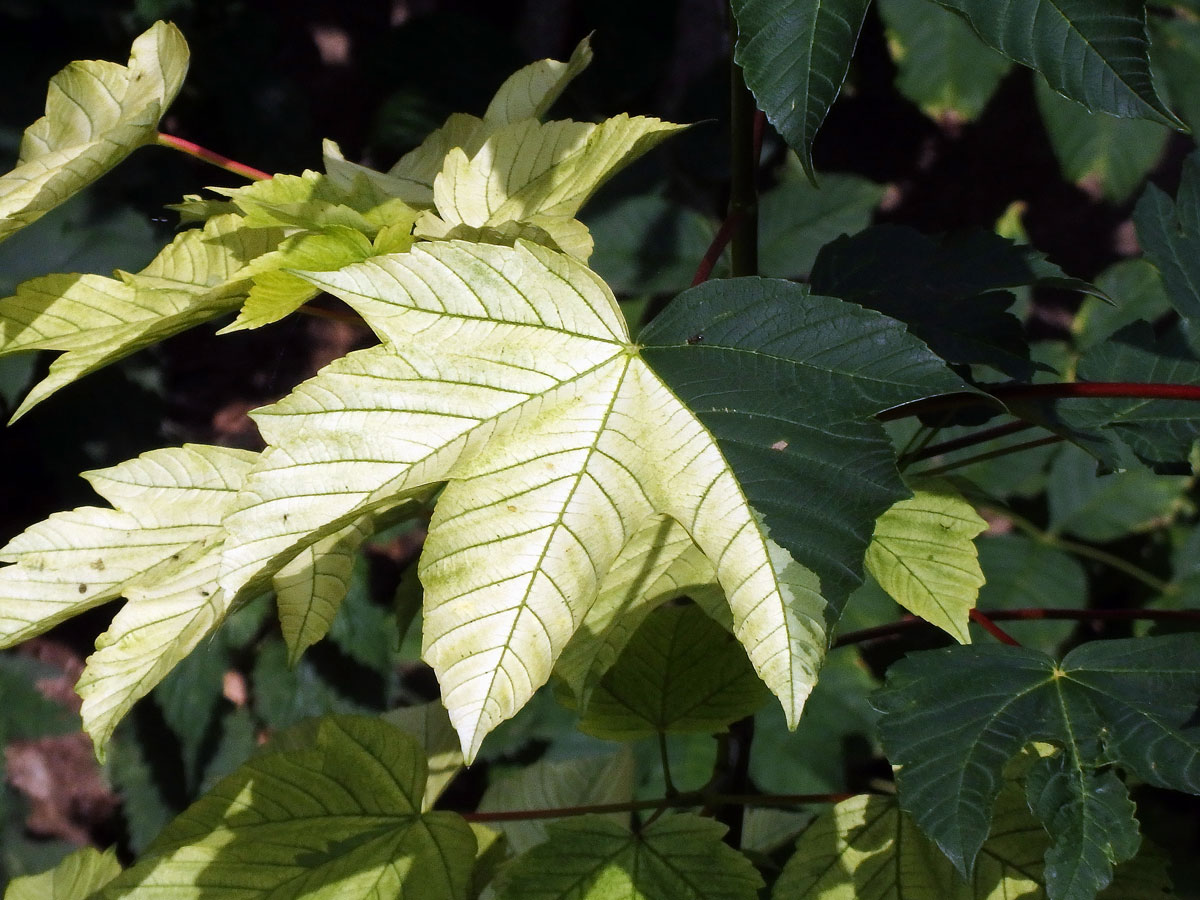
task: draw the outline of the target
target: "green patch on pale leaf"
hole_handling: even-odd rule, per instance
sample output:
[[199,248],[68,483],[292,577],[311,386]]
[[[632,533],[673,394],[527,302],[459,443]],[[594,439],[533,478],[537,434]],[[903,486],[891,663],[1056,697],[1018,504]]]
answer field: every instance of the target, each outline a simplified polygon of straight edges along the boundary
[[174,25],[158,22],[134,41],[128,66],[94,60],[73,62],[51,79],[44,114],[24,132],[16,168],[0,177],[0,240],[33,222],[121,162],[133,149],[156,140],[158,121],[179,90],[187,70],[189,54],[186,42]]
[[308,278],[359,311],[385,343],[343,358],[255,417],[269,445],[227,522],[234,539],[226,545],[224,585],[234,591],[359,517],[391,508],[431,485],[447,482],[434,513],[419,570],[425,589],[424,656],[438,674],[444,700],[469,758],[489,731],[516,712],[548,678],[555,662],[586,617],[626,546],[654,517],[675,519],[710,563],[727,598],[734,632],[793,724],[813,683],[825,644],[824,607],[813,578],[770,543],[713,438],[635,352],[611,291],[578,261],[535,245],[503,246],[437,242]]
[[245,228],[236,215],[223,215],[209,220],[202,229],[192,229],[181,234],[138,274],[118,272],[118,278],[75,274],[51,275],[24,282],[13,296],[0,300],[0,355],[33,350],[61,351],[46,377],[31,390],[12,418],[19,418],[36,404],[77,379],[149,345],[236,308],[249,287],[243,276],[246,264],[276,247],[284,234],[279,228]]
[[911,499],[899,501],[880,517],[865,558],[865,567],[884,590],[909,611],[942,629],[961,643],[970,643],[968,627],[969,614],[985,581],[973,539],[987,529],[987,524],[947,481],[930,481],[917,486]]
[[616,900],[755,900],[763,880],[747,858],[722,842],[725,825],[690,814],[667,815],[643,827],[638,834],[598,816],[587,816],[550,825],[550,839],[519,857],[503,874],[497,892],[498,900]]
[[15,878],[9,884],[4,894],[4,900],[85,900],[107,884],[121,872],[121,867],[116,858],[115,848],[102,852],[91,847],[85,847],[67,856],[52,870],[39,874]]
[[766,699],[766,694],[737,639],[694,605],[661,607],[646,617],[616,662],[590,696],[579,726],[582,731],[607,739],[628,740],[669,732],[722,733],[731,723],[753,713]]
[[329,717],[312,730],[311,742],[282,752],[266,752],[251,759],[174,820],[135,866],[123,873],[101,896],[106,900],[138,900],[170,894],[205,896],[285,896],[329,900],[346,897],[411,898],[426,900],[466,900],[477,845],[471,829],[458,815],[446,812],[421,812],[427,769],[419,743],[377,718]]
[[118,720],[219,624],[232,598],[216,586],[222,521],[256,455],[245,451],[194,445],[155,451],[108,469],[87,473],[88,481],[114,508],[85,507],[55,515],[23,532],[0,551],[0,560],[13,564],[0,568],[0,646],[12,646],[90,608],[124,596],[128,601],[97,641],[97,652],[90,656],[79,683],[84,726],[101,754]]

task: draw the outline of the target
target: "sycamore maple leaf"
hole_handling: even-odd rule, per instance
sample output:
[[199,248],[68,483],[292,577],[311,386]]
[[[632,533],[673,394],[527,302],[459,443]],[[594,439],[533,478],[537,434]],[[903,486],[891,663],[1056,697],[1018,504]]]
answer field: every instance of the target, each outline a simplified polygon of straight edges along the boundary
[[[424,656],[437,673],[447,708],[469,758],[494,726],[513,715],[548,678],[555,662],[602,592],[619,559],[665,549],[653,536],[665,521],[679,524],[682,537],[669,546],[680,557],[694,546],[708,561],[727,602],[733,628],[760,677],[781,700],[789,722],[796,722],[815,678],[825,639],[817,580],[770,541],[712,436],[641,358],[610,290],[595,274],[571,257],[525,241],[514,247],[447,241],[304,277],[355,307],[385,343],[341,358],[279,403],[254,413],[269,447],[248,476],[227,527],[222,584],[230,593],[364,515],[378,514],[433,484],[444,482],[419,568],[425,589]],[[629,578],[628,566],[619,566],[614,577]]]

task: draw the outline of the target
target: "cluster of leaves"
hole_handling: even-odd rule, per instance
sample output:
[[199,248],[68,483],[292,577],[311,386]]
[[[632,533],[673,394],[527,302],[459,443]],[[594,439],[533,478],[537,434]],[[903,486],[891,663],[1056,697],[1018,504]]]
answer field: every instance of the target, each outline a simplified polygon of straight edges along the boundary
[[[1195,338],[1200,159],[1189,162],[1176,198],[1148,188],[1135,217],[1148,260],[1093,287],[1072,280],[1029,247],[986,233],[936,238],[889,226],[765,254],[765,268],[808,284],[744,273],[684,290],[634,337],[610,285],[588,265],[607,230],[583,225],[578,212],[606,179],[682,126],[622,115],[597,124],[542,119],[591,56],[586,41],[567,62],[539,61],[506,80],[481,118],[458,113],[385,172],[354,164],[329,142],[323,171],[279,176],[177,205],[188,227],[141,272],[37,277],[0,302],[0,353],[61,353],[13,418],[77,379],[183,329],[236,313],[226,332],[268,326],[328,293],[359,315],[379,342],[339,359],[254,416],[266,446],[261,453],[200,444],[157,450],[85,476],[110,507],[82,507],[35,524],[0,551],[0,646],[12,646],[100,604],[125,599],[79,680],[83,724],[102,757],[119,723],[151,689],[192,757],[187,770],[204,794],[163,829],[124,872],[111,856],[84,850],[50,873],[13,882],[6,897],[309,896],[753,898],[771,875],[776,896],[989,896],[1027,892],[1060,900],[1142,896],[1166,890],[1165,864],[1143,845],[1126,780],[1198,794],[1200,677],[1195,634],[1088,643],[1059,661],[1042,649],[970,645],[969,617],[982,591],[998,597],[1005,567],[1070,579],[1059,555],[1026,568],[1058,532],[1106,541],[1180,509],[1200,428],[1191,400],[1045,390],[1065,385],[996,383],[999,377],[1200,386]],[[874,703],[883,750],[898,769],[896,798],[853,796],[810,822],[749,817],[739,853],[706,810],[733,802],[719,779],[681,793],[664,771],[666,797],[638,801],[629,753],[536,765],[492,786],[472,818],[433,808],[451,780],[551,679],[587,734],[618,740],[720,733],[774,696],[787,729],[821,714],[821,688],[867,673],[823,662],[836,632],[876,587],[959,643],[893,664]],[[361,635],[335,634],[352,600],[356,558],[371,536],[429,514],[421,560],[421,655],[438,677],[440,704],[283,724],[247,762],[213,766],[202,759],[204,722],[182,701],[198,668],[249,645],[272,594],[290,665],[326,636],[387,672],[391,654],[367,655]],[[159,23],[137,40],[128,66],[76,62],[53,80],[45,117],[28,130],[17,169],[0,180],[1,238],[28,224],[147,142],[187,69],[187,47],[174,27]],[[944,1],[980,38],[1089,108],[1179,125],[1155,91],[1142,4],[1104,0],[1043,17],[1043,5]],[[738,60],[759,103],[811,173],[811,141],[843,79],[867,2],[735,2]],[[970,467],[958,481],[905,471],[935,431],[1001,416],[1070,443],[1053,461],[1077,486],[1049,494],[1052,530],[1039,549],[991,539],[993,562],[981,567],[974,540],[987,527],[975,505],[1000,506],[1029,488]],[[1089,292],[1074,345],[1044,359],[1032,352],[1010,307],[1037,284]],[[884,424],[908,409],[937,418],[899,455],[902,427]],[[506,820],[586,804],[591,813],[551,826]],[[802,185],[787,180],[762,205],[785,207]],[[1103,303],[1133,286],[1148,296],[1111,312]],[[649,209],[609,210],[608,235]],[[803,77],[773,75],[785,53]],[[676,293],[669,270],[648,292]],[[656,814],[631,829],[628,813],[644,807]],[[840,190],[874,199],[874,190],[843,181]],[[1095,464],[1122,473],[1096,482]]]

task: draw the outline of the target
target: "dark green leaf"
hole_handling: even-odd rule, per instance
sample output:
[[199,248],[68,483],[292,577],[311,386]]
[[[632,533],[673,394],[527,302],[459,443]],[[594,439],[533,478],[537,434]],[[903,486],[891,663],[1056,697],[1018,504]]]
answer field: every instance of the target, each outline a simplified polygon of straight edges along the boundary
[[1191,478],[1159,475],[1140,468],[1124,472],[1098,476],[1094,459],[1077,447],[1065,447],[1055,461],[1047,491],[1051,530],[1057,533],[1067,533],[1088,541],[1102,542],[1115,540],[1135,532],[1147,531],[1160,525],[1182,509]]
[[778,185],[761,196],[759,210],[760,220],[759,253],[760,272],[766,276],[791,278],[808,274],[822,246],[844,234],[854,234],[868,226],[873,211],[883,197],[884,187],[855,176],[828,174],[821,177],[820,187],[814,187],[800,172],[788,173]]
[[628,740],[670,732],[722,733],[729,724],[754,712],[769,697],[736,638],[694,605],[661,607],[649,615],[590,696],[579,727],[587,733],[613,740]]
[[[1196,133],[1200,126],[1200,93],[1195,88],[1200,79],[1200,23],[1180,17],[1155,16],[1151,19],[1156,73],[1163,81],[1168,100],[1178,110],[1180,118]],[[1193,2],[1191,8],[1200,13],[1200,7]]]
[[745,80],[768,119],[798,154],[806,172],[815,179],[811,153],[812,141],[842,86],[870,0],[733,0],[732,7],[739,27],[734,59],[743,69]]
[[882,427],[872,417],[883,410],[924,397],[969,389],[896,321],[848,303],[810,294],[806,287],[785,281],[746,278],[707,283],[682,294],[642,333],[643,356],[710,429],[739,478],[751,504],[764,515],[772,538],[821,578],[823,596],[837,607],[861,580],[862,559],[879,515],[896,501],[909,495],[895,469],[895,453]]
[[1006,311],[1016,300],[1009,290],[1042,282],[1080,288],[1082,283],[1071,281],[1028,246],[1019,246],[990,232],[976,232],[940,239],[929,237],[909,228],[889,225],[870,228],[853,237],[842,238],[823,247],[814,265],[810,282],[813,292],[837,297],[877,310],[902,321],[936,353],[953,363],[987,364],[1017,378],[1027,379],[1035,372],[1020,322]]
[[1011,58],[1042,73],[1052,88],[1092,110],[1107,112],[1116,116],[1147,118],[1176,127],[1182,124],[1159,99],[1151,78],[1145,4],[1140,0],[935,0],[943,6],[962,15],[985,42]]
[[[1069,398],[1047,401],[1012,398],[1005,402],[1022,417],[1041,423],[1083,447],[1109,469],[1135,468],[1144,464],[1161,473],[1189,473],[1188,456],[1200,432],[1200,407],[1193,401],[1129,398]],[[1158,337],[1144,321],[1127,327],[1090,349],[1077,364],[1077,379],[1083,381],[1200,385],[1200,363],[1177,327]]]
[[949,118],[956,121],[973,120],[980,114],[1012,64],[980,41],[968,25],[959,17],[925,0],[881,0],[879,8],[888,31],[889,47],[899,69],[896,85],[902,94],[919,106],[925,114],[935,119]]
[[1182,178],[1175,202],[1154,184],[1148,187],[1136,206],[1133,217],[1139,240],[1147,256],[1162,272],[1170,301],[1182,317],[1188,321],[1200,320],[1200,155],[1194,153],[1184,164]]
[[[988,831],[1004,764],[1031,740],[1050,741],[1060,749],[1037,782],[1039,790],[1056,791],[1057,802],[1038,800],[1038,809],[1055,842],[1046,859],[1053,866],[1051,897],[1085,897],[1075,885],[1107,883],[1109,862],[1132,855],[1129,826],[1107,777],[1096,778],[1112,762],[1153,785],[1200,794],[1200,730],[1194,716],[1200,693],[1200,634],[1095,642],[1074,650],[1060,663],[1035,650],[983,644],[912,654],[889,669],[886,685],[873,699],[881,713],[880,734],[890,761],[900,766],[896,777],[901,804],[965,875],[970,872]],[[1061,814],[1067,823],[1062,831],[1044,817]],[[1099,843],[1102,860],[1079,842]]]
[[1096,285],[1114,301],[1110,304],[1093,297],[1086,297],[1072,323],[1076,346],[1085,351],[1105,340],[1122,328],[1139,320],[1154,321],[1169,311],[1170,306],[1161,275],[1157,268],[1145,259],[1121,260],[1099,276]]

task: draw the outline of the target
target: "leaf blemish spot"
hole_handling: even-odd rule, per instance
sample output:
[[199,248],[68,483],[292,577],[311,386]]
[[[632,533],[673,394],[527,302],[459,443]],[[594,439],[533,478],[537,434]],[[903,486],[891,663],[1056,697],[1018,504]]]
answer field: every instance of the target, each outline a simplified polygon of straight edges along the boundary
[[771,445],[770,449],[777,451],[781,451],[785,450],[788,446],[788,442],[785,440],[778,440]]
[[80,583],[78,586],[78,592],[81,594],[85,594],[88,588],[86,584]]
[[102,559],[95,559],[91,564],[92,568],[97,571],[102,571],[105,569],[105,565]]

